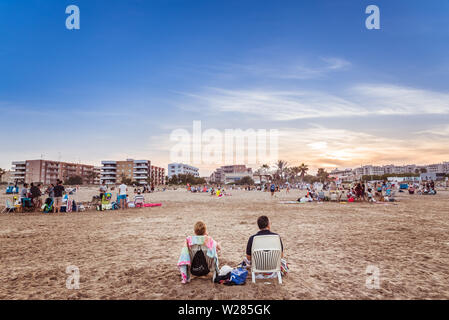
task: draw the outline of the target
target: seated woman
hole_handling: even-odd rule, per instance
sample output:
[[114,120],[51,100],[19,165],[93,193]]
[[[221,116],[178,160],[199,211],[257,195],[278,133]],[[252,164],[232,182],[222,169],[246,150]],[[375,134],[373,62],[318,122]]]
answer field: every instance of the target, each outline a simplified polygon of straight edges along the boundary
[[218,270],[218,255],[217,251],[221,250],[220,245],[213,238],[208,235],[206,226],[204,222],[198,221],[194,226],[195,236],[190,236],[186,238],[185,245],[182,249],[180,257],[177,265],[180,270],[182,283],[190,282],[191,275],[201,276],[206,275],[210,272],[213,272],[214,276]]

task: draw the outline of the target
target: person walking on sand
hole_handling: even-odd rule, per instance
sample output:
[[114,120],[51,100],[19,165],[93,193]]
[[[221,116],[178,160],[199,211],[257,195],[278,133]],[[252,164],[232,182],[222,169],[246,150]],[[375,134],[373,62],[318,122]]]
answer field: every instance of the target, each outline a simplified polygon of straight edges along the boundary
[[272,183],[270,187],[271,197],[273,197],[276,189],[276,187],[274,183]]
[[128,207],[127,202],[127,185],[123,183],[119,186],[119,196],[120,206],[122,209],[123,210]]

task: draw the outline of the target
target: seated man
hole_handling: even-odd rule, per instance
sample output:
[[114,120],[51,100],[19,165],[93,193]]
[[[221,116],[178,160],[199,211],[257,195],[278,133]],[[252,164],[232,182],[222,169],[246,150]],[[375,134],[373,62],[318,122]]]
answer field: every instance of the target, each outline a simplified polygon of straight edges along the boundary
[[28,189],[28,185],[29,184],[25,183],[21,191],[20,196],[20,201],[22,205],[23,208],[28,208],[32,207],[31,199],[30,197],[31,195]]
[[[249,238],[247,245],[246,254],[246,260],[242,263],[242,267],[246,267],[245,264],[249,266],[251,265],[251,257],[253,241],[254,237],[266,235],[279,235],[270,231],[271,227],[271,224],[267,216],[260,216],[257,221],[258,227],[260,228],[259,232]],[[283,244],[281,239],[281,246],[282,250],[281,259],[281,273],[284,277],[289,271],[288,265],[285,259],[283,259]],[[260,274],[256,277],[267,278],[272,278],[276,276],[276,273],[269,273],[267,274]]]
[[[247,245],[246,253],[246,257],[249,263],[251,262],[251,259],[252,245],[254,237],[264,235],[279,235],[270,231],[271,225],[271,224],[268,217],[266,216],[260,216],[257,221],[258,226],[260,230],[259,231],[259,232],[249,238]],[[282,241],[281,239],[281,243],[282,251],[283,251],[283,246]],[[282,258],[283,256],[283,252],[282,253]]]

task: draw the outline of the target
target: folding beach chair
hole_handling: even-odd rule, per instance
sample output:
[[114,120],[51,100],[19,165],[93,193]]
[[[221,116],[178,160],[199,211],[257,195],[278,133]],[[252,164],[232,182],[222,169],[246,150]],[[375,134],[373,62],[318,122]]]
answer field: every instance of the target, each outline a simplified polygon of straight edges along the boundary
[[333,192],[330,194],[330,201],[335,201],[339,200],[337,198],[337,193]]
[[4,209],[3,209],[1,213],[10,213],[16,211],[16,206],[13,206],[15,205],[8,200],[10,199],[6,199],[6,205]]
[[134,204],[136,208],[140,208],[144,207],[144,198],[137,198],[136,200],[135,198]]
[[277,235],[266,235],[262,236],[255,236],[253,240],[251,256],[251,264],[252,282],[255,283],[256,281],[256,273],[272,273],[276,272],[278,276],[278,280],[280,284],[282,284],[281,267],[281,263],[282,249],[280,237]]
[[36,208],[31,198],[21,198],[21,207],[23,212],[34,212]]
[[[194,244],[196,245],[188,246],[188,248],[190,257],[190,261],[193,261],[193,259],[197,251],[202,250],[204,255],[209,269],[213,274],[212,278],[212,282],[214,282],[219,270],[218,269],[218,264],[216,260],[216,258],[212,258],[207,255],[208,248],[204,245],[200,245]],[[190,276],[190,266],[189,266],[187,271]]]
[[54,203],[53,199],[49,198],[48,197],[45,201],[44,206],[43,204],[42,211],[45,213],[49,213],[53,211],[53,207]]

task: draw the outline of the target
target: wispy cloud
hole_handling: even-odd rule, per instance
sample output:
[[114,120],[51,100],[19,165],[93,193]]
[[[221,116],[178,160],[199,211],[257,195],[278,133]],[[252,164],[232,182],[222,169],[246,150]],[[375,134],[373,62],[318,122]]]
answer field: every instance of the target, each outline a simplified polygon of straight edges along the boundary
[[348,68],[351,64],[350,62],[342,58],[334,57],[323,57],[314,65],[300,61],[294,61],[289,63],[272,61],[268,63],[229,64],[224,64],[220,69],[222,74],[238,74],[239,77],[248,76],[261,77],[271,79],[278,79],[303,80],[321,78],[329,73],[334,72]]
[[449,94],[445,93],[386,84],[378,85],[365,84],[351,87],[338,95],[322,91],[302,90],[279,90],[253,89],[237,90],[217,88],[206,88],[203,92],[194,94],[184,94],[192,99],[191,104],[198,108],[211,109],[215,111],[240,113],[275,120],[289,120],[315,118],[328,118],[337,117],[383,115],[411,115],[434,114],[449,114]]
[[[320,167],[331,168],[355,167],[368,164],[422,164],[449,160],[449,149],[445,147],[449,142],[449,134],[438,139],[431,139],[421,132],[411,132],[408,136],[403,138],[395,136],[382,135],[382,129],[377,133],[368,133],[349,129],[331,128],[321,125],[313,125],[303,128],[293,128],[287,127],[279,128],[279,158],[286,160],[292,165],[298,165],[302,162],[307,163],[313,171]],[[165,155],[165,163],[170,162],[169,151],[177,142],[170,141],[169,133],[154,136],[150,139],[148,148],[154,151],[160,151],[159,155]],[[206,163],[199,165],[202,175],[210,174],[218,165],[231,164],[222,162],[211,165]],[[203,148],[210,148],[211,142],[204,140]],[[243,154],[249,150],[245,144]],[[267,160],[259,159],[259,162],[267,162]]]
[[363,164],[385,164],[394,163],[398,164],[415,163],[425,163],[443,161],[449,159],[449,149],[444,147],[449,141],[449,135],[443,140],[430,140],[419,132],[412,134],[407,138],[388,137],[345,129],[333,129],[322,126],[314,126],[306,129],[286,128],[281,130],[280,147],[280,156],[292,163],[307,162],[313,167],[354,167]]

